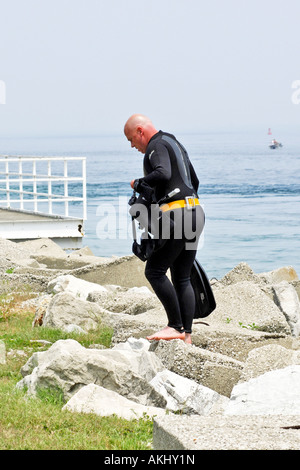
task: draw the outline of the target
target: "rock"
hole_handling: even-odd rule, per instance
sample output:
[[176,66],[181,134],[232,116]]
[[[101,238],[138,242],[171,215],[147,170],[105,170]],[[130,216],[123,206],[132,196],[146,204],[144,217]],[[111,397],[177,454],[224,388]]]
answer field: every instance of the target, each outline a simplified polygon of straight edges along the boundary
[[101,325],[105,317],[105,312],[97,304],[83,300],[82,300],[67,292],[62,292],[53,296],[49,304],[43,317],[43,326],[46,327],[62,329],[69,325],[77,325],[85,330],[96,329]]
[[137,350],[142,350],[149,351],[151,344],[149,341],[143,338],[138,339],[131,337],[130,336],[126,342],[118,343],[113,347],[114,350],[118,349]]
[[74,333],[72,332],[79,334],[87,334],[87,331],[84,330],[79,326],[75,324],[70,324],[63,327],[63,331],[67,332],[68,333]]
[[288,266],[286,267],[282,267],[272,271],[264,273],[261,273],[257,276],[266,283],[269,284],[277,284],[283,281],[291,282],[299,279],[297,274],[295,270],[292,266]]
[[31,252],[27,249],[18,243],[7,240],[0,237],[0,249],[1,253],[0,266],[1,269],[6,270],[10,268],[12,269],[21,266],[27,267],[35,263],[33,259],[31,259]]
[[238,325],[231,322],[224,322],[211,316],[211,318],[206,319],[209,323],[195,321],[193,325],[193,345],[211,352],[225,355],[244,363],[247,358],[249,352],[253,349],[258,348],[264,345],[275,343],[287,348],[293,348],[297,339],[289,335],[282,333],[272,333],[260,331],[250,326],[246,327],[242,325]]
[[109,416],[116,415],[117,417],[129,420],[142,418],[146,416],[148,417],[161,416],[165,415],[165,411],[161,408],[141,405],[131,400],[129,400],[115,392],[94,384],[90,384],[83,387],[64,405],[63,410],[68,410],[73,412],[86,413],[93,413],[100,416]]
[[149,377],[153,378],[159,370],[164,368],[152,352],[119,351],[94,349],[86,349],[73,339],[56,341],[47,351],[34,353],[33,355],[22,368],[21,372],[24,378],[17,383],[17,388],[27,388],[29,395],[35,395],[38,388],[53,388],[62,390],[64,399],[68,400],[81,388],[92,383],[116,392],[129,399],[146,406],[153,406],[164,407],[166,403],[165,399],[148,383]]
[[129,288],[134,287],[140,287],[147,286],[152,292],[152,289],[144,274],[145,264],[135,256],[131,255],[118,258],[110,258],[100,263],[96,263],[73,270],[71,273],[76,277],[84,280],[102,285],[110,284]]
[[112,344],[117,344],[121,342],[125,342],[130,336],[134,336],[136,338],[144,338],[159,329],[166,326],[166,314],[162,307],[158,308],[154,308],[142,313],[134,315],[130,315],[122,313],[115,313],[113,318],[111,316],[113,331]]
[[160,303],[157,298],[146,286],[143,287],[126,289],[125,291],[121,289],[116,289],[114,293],[105,297],[100,292],[100,296],[97,292],[92,293],[88,298],[88,299],[95,301],[104,308],[112,312],[120,312],[131,315],[136,315],[148,311],[153,308],[158,307]]
[[256,283],[260,283],[260,279],[258,275],[254,273],[250,266],[246,263],[245,262],[241,262],[223,277],[219,282],[223,285],[225,286],[237,283],[238,282],[246,281]]
[[171,411],[192,414],[207,415],[217,411],[222,412],[229,399],[208,388],[196,383],[195,381],[185,378],[166,369],[158,373],[150,382],[159,393],[164,396],[167,401],[166,408]]
[[269,297],[261,289],[258,285],[248,281],[242,281],[223,287],[217,289],[214,293],[217,305],[216,309],[212,314],[213,318],[225,322],[231,322],[246,327],[252,327],[262,331],[290,334],[290,328],[284,316],[280,310]]
[[300,304],[298,296],[296,291],[294,287],[286,281],[283,281],[278,284],[272,286],[274,294],[274,299],[276,303],[284,315],[286,320],[290,327],[292,335],[298,337],[300,334]]
[[[36,269],[41,267],[41,265],[34,259],[23,259],[20,263],[20,264],[22,267],[23,268],[34,268]],[[16,272],[20,272],[20,270],[18,269],[16,269]]]
[[87,246],[82,247],[71,252],[70,257],[74,257],[79,256],[77,257],[90,256],[94,256],[94,254],[91,249]]
[[[170,455],[181,456],[185,459],[182,463],[193,464],[198,461],[193,457],[201,450],[213,451],[236,450],[299,450],[300,446],[299,421],[299,416],[227,416],[201,416],[197,415],[189,416],[171,415],[154,417],[153,434],[153,448],[155,452],[159,450],[170,451]],[[204,454],[199,452],[200,460]],[[188,453],[177,453],[183,450]],[[247,452],[247,458],[251,454]],[[225,456],[224,452],[219,455]]]
[[[299,390],[300,360],[299,302],[300,282],[290,267],[258,275],[245,263],[240,263],[221,280],[214,283],[213,287],[218,307],[208,318],[195,320],[193,326],[193,345],[187,345],[181,340],[149,342],[144,337],[166,326],[166,314],[144,277],[144,264],[134,257],[114,258],[97,260],[86,249],[81,253],[57,254],[56,259],[62,258],[64,269],[73,261],[84,262],[89,258],[94,258],[92,264],[67,272],[23,266],[15,268],[27,270],[27,278],[24,273],[20,279],[48,286],[52,293],[39,297],[34,324],[83,333],[103,325],[111,326],[114,331],[111,349],[99,349],[99,344],[86,349],[74,340],[57,341],[47,351],[34,353],[21,370],[23,377],[17,388],[27,387],[30,394],[35,394],[38,388],[59,388],[68,402],[65,409],[102,414],[119,413],[131,420],[146,413],[164,418],[166,408],[174,412],[195,414],[204,419],[223,415],[225,419],[241,415],[274,414],[277,406],[284,413],[299,414],[299,399],[294,397],[293,387]],[[296,410],[289,404],[285,407],[283,403],[295,400]],[[22,259],[35,261],[27,251]],[[52,258],[50,251],[42,255]],[[12,253],[14,246],[8,246]]]
[[44,317],[45,315],[50,302],[52,299],[52,295],[44,294],[39,300],[36,310],[34,319],[32,325],[34,327],[43,325]]
[[186,344],[180,340],[172,340],[170,341],[161,341],[153,343],[152,347],[166,369],[193,380],[198,383],[213,390],[222,395],[229,397],[233,387],[239,380],[242,368],[243,368],[243,363],[226,356],[208,351]]
[[296,280],[298,281],[294,281],[290,282],[290,286],[291,284],[295,289],[299,299],[300,301],[300,280]]
[[18,244],[31,253],[30,257],[35,259],[40,264],[45,265],[48,269],[71,270],[75,269],[94,263],[100,263],[108,260],[109,258],[95,257],[88,247],[84,247],[79,250],[77,250],[73,253],[68,254],[57,244],[53,240],[45,238],[40,239],[29,240]]
[[240,379],[240,382],[244,382],[263,374],[272,370],[281,369],[291,365],[300,365],[300,351],[296,350],[288,349],[277,344],[270,344],[257,348],[256,348],[249,352],[247,359],[244,364]]
[[47,292],[47,287],[49,280],[53,275],[52,273],[46,272],[44,270],[27,268],[23,267],[22,268],[16,267],[12,273],[2,273],[1,276],[2,283],[0,283],[0,293],[5,294],[13,291],[24,292],[28,292],[29,288],[33,292],[38,292],[42,293]]
[[65,292],[70,293],[77,297],[81,299],[86,300],[88,296],[91,292],[97,292],[101,294],[107,294],[107,289],[101,285],[88,282],[81,279],[78,279],[72,275],[61,275],[54,279],[49,282],[48,287],[48,291],[56,294],[61,292]]
[[230,400],[225,410],[225,415],[300,415],[300,365],[292,365],[282,369],[272,370],[264,374],[249,380],[249,381],[238,384],[233,388]]
[[6,362],[6,350],[4,342],[0,340],[0,364],[5,364]]
[[111,349],[107,349],[102,351],[102,357],[104,357],[109,361],[118,361],[123,364],[128,366],[128,370],[134,371],[137,374],[142,377],[148,382],[160,371],[164,368],[159,358],[152,352],[146,351],[145,348],[137,349],[130,348],[130,349],[113,348]]
[[56,243],[52,240],[48,238],[39,238],[37,239],[29,240],[17,243],[19,246],[29,252],[31,257],[34,258],[41,256],[51,257],[55,258],[59,257],[66,258],[66,252]]

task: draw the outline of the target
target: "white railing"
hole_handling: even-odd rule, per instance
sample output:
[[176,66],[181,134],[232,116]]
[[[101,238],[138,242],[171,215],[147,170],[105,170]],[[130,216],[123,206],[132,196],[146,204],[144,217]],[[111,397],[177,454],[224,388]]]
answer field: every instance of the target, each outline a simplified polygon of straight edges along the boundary
[[[25,204],[33,206],[33,212],[38,213],[38,204],[41,203],[49,209],[45,212],[50,215],[62,215],[53,211],[53,203],[64,203],[64,208],[63,215],[69,218],[69,203],[78,202],[82,204],[82,217],[85,221],[87,217],[87,212],[86,205],[87,201],[86,194],[86,157],[64,157],[0,156],[0,205],[4,205],[8,208],[12,208],[12,204],[17,204],[19,210],[25,210]],[[80,196],[70,196],[69,191],[70,185],[76,185],[76,191],[81,186]],[[69,176],[69,164],[76,165],[76,175],[79,171],[80,176]],[[38,187],[39,183],[43,185],[42,192]],[[63,186],[63,192],[60,187]]]

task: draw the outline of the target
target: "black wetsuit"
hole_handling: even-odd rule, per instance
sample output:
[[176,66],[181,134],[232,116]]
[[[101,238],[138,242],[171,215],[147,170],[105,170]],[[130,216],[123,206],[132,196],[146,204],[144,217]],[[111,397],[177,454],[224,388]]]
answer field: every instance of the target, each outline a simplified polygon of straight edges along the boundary
[[173,135],[160,131],[149,140],[144,159],[144,172],[145,176],[143,180],[155,189],[155,194],[157,201],[169,193],[176,188],[180,188],[180,193],[167,200],[170,202],[179,199],[183,199],[187,196],[197,196],[199,181],[185,149],[176,139]]
[[[200,205],[192,209],[180,208],[174,209],[173,214],[176,210],[177,221],[179,216],[182,221],[180,237],[171,236],[161,248],[152,254],[146,265],[145,274],[153,289],[165,308],[168,318],[168,326],[191,334],[195,308],[195,296],[190,280],[190,274],[196,254],[198,240],[203,229],[205,215]],[[197,193],[199,181],[186,151],[173,135],[160,131],[151,138],[148,144],[144,158],[144,178],[140,178],[154,189],[157,202],[177,187],[181,190],[171,198],[165,202],[185,199],[188,196],[198,197]],[[165,272],[170,268],[172,281],[171,283]]]

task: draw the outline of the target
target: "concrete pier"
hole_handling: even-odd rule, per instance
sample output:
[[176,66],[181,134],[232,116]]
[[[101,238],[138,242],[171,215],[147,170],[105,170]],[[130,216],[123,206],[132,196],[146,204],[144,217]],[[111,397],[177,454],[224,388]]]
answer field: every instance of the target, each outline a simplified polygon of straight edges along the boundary
[[0,207],[0,237],[6,239],[16,242],[40,238],[50,238],[65,249],[80,248],[83,236],[83,218],[77,218],[24,211]]

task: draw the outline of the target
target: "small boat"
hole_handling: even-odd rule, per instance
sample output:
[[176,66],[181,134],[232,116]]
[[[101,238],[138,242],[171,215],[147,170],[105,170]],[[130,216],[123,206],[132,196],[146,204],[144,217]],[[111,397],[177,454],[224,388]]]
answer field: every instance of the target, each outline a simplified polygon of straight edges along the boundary
[[270,149],[276,149],[282,147],[282,145],[279,141],[278,143],[274,138],[269,146]]

